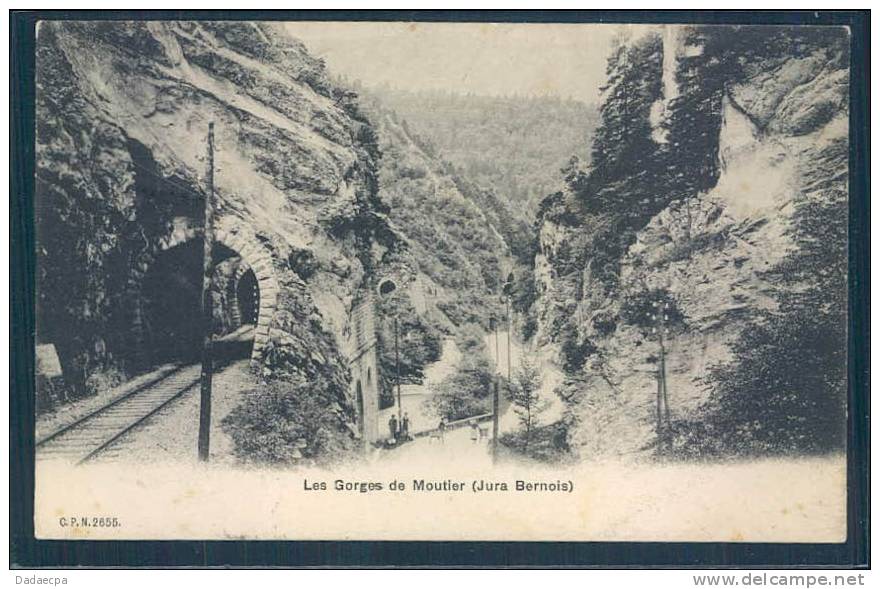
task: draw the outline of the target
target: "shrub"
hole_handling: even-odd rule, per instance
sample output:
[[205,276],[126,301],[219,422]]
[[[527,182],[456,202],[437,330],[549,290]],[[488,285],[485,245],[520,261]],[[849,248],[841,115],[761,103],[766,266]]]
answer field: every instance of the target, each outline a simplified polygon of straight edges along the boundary
[[570,447],[568,441],[568,428],[562,421],[547,425],[534,428],[527,437],[524,430],[502,434],[498,439],[501,445],[512,450],[517,454],[524,455],[535,460],[552,463],[564,460],[570,456]]
[[428,402],[429,406],[448,420],[456,420],[492,412],[492,383],[494,376],[490,362],[484,352],[473,352],[469,354],[464,353],[454,373],[449,375],[440,383],[436,385],[434,394]]
[[472,354],[486,354],[485,334],[476,324],[468,324],[459,328],[456,334],[456,344],[463,356],[468,356]]
[[529,341],[534,336],[538,329],[538,321],[534,314],[530,310],[524,317],[521,327],[521,336],[524,341]]
[[561,352],[563,369],[568,373],[574,373],[580,371],[590,356],[596,353],[598,349],[592,341],[586,338],[581,338],[576,327],[570,323],[566,323],[562,331],[561,338]]
[[610,336],[617,328],[617,318],[611,313],[607,311],[602,311],[595,315],[592,320],[592,325],[598,334],[604,337]]
[[232,437],[235,454],[241,461],[268,464],[289,464],[302,462],[320,464],[335,462],[355,452],[356,444],[341,418],[333,409],[334,392],[320,382],[293,377],[289,380],[278,380],[246,392],[243,400],[222,422],[223,429]]
[[41,415],[45,413],[53,411],[57,405],[68,401],[70,395],[63,377],[47,378],[37,374],[35,394],[36,415]]
[[449,389],[436,392],[429,402],[429,407],[448,421],[453,421],[490,413],[492,409],[492,403],[491,396],[479,398]]
[[424,377],[424,370],[427,365],[438,360],[442,353],[442,338],[439,329],[417,313],[408,295],[401,289],[379,300],[377,307],[382,328],[377,331],[380,366],[380,403],[382,408],[390,407],[394,403],[396,379],[398,365],[395,353],[394,318],[398,319],[398,347],[400,378],[402,384],[421,384]]
[[125,382],[126,378],[124,373],[113,366],[97,369],[88,376],[85,382],[86,396],[92,396],[102,394],[109,391]]
[[703,452],[719,451],[729,455],[818,454],[845,449],[846,435],[846,330],[843,320],[833,321],[819,313],[799,309],[749,327],[732,346],[733,362],[712,366],[704,383],[710,388],[710,396],[702,415],[712,444],[698,437],[682,441],[683,446],[696,446]]

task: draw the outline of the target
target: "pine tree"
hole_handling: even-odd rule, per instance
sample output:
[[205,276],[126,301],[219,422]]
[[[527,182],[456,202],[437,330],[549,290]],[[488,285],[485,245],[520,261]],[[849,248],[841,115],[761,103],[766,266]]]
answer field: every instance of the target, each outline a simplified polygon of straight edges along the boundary
[[521,361],[508,391],[508,396],[512,404],[515,412],[524,430],[524,446],[527,450],[540,415],[549,407],[549,402],[542,398],[540,392],[542,381],[542,376],[537,359],[524,357]]

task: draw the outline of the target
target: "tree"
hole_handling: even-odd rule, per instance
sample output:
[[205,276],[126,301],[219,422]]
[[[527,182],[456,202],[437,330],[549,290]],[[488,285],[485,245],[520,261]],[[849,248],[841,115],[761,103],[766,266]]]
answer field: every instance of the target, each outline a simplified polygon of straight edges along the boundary
[[395,353],[393,318],[397,317],[399,367],[401,384],[421,384],[424,377],[424,370],[427,365],[438,360],[442,352],[442,342],[439,330],[418,314],[405,291],[397,291],[377,301],[377,307],[382,326],[378,331],[378,346],[380,366],[380,400],[383,408],[394,404],[397,368],[397,359]]
[[524,449],[527,450],[532,437],[532,432],[537,425],[540,414],[549,407],[549,401],[541,397],[540,390],[543,379],[537,359],[523,357],[508,390],[508,396],[512,404],[515,412],[524,430]]
[[658,147],[653,139],[650,112],[653,105],[661,96],[662,41],[658,35],[649,35],[631,44],[621,42],[612,52],[607,65],[607,83],[602,89],[605,98],[600,108],[600,124],[596,131],[592,146],[592,170],[587,178],[580,178],[571,188],[579,193],[588,208],[597,211],[614,211],[621,215],[637,212],[639,207],[631,206],[641,201],[643,196],[655,188],[649,180],[654,170],[650,162]]
[[494,377],[491,362],[484,352],[474,351],[468,354],[464,354],[455,371],[435,386],[433,395],[428,403],[438,414],[449,420],[457,420],[491,412],[491,392]]

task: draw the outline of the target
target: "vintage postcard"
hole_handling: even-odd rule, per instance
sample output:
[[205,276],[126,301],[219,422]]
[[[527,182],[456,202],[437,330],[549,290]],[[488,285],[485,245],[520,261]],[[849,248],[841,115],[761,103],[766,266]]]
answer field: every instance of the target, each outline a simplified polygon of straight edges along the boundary
[[38,539],[673,541],[833,543],[846,541],[850,29],[844,26],[636,25],[610,24],[45,20],[36,35],[36,431],[35,532]]

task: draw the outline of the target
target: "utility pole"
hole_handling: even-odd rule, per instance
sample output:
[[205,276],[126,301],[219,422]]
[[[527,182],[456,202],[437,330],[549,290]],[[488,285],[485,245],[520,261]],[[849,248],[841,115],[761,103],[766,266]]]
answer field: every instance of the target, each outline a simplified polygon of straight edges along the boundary
[[511,272],[507,277],[502,288],[502,298],[505,305],[505,311],[507,326],[507,368],[508,388],[511,378],[511,333],[512,329],[511,308],[511,299],[513,292],[515,275]]
[[213,210],[214,188],[214,123],[210,121],[208,129],[208,149],[207,190],[205,197],[204,238],[202,296],[203,342],[201,364],[200,414],[199,421],[198,450],[199,461],[208,461],[211,417],[211,403],[213,368],[213,295],[212,291],[213,257]]
[[398,319],[395,314],[394,321],[395,358],[396,374],[397,402],[398,408],[398,424],[402,424],[402,408],[401,393],[400,370],[398,334]]
[[671,444],[670,431],[670,414],[668,398],[665,357],[666,355],[664,337],[666,333],[666,324],[668,320],[669,302],[664,302],[654,301],[653,305],[655,312],[651,315],[657,324],[651,329],[658,334],[659,353],[657,378],[658,382],[657,397],[657,424],[658,446],[664,441]]
[[494,465],[497,459],[497,450],[499,430],[500,390],[500,374],[501,366],[499,344],[498,322],[493,315],[490,319],[490,330],[494,331],[495,341],[495,355],[494,359],[496,364],[491,384],[492,390],[492,411],[493,423],[492,446],[492,460]]
[[509,293],[505,298],[507,326],[507,371],[508,387],[510,387],[511,377],[511,335],[512,327],[510,311],[510,297]]
[[497,453],[499,430],[499,413],[500,407],[499,382],[497,374],[493,380],[493,426],[492,449],[492,453],[493,465],[497,459]]
[[[511,389],[511,329],[510,302],[513,285],[513,275],[511,272],[508,276],[502,288],[502,293],[501,297],[505,305],[505,314],[507,326],[507,332],[506,336],[507,346],[506,354],[507,358],[507,392],[509,397]],[[493,462],[496,458],[499,430],[499,423],[500,399],[499,395],[501,366],[500,357],[497,350],[498,336],[498,328],[496,323],[495,329],[496,333],[496,341],[497,375],[495,379],[493,393]]]
[[498,328],[498,322],[494,316],[490,316],[489,322],[490,332],[494,333],[495,343],[495,350],[493,359],[496,365],[495,370],[496,373],[500,371],[501,362],[500,359],[499,337]]

